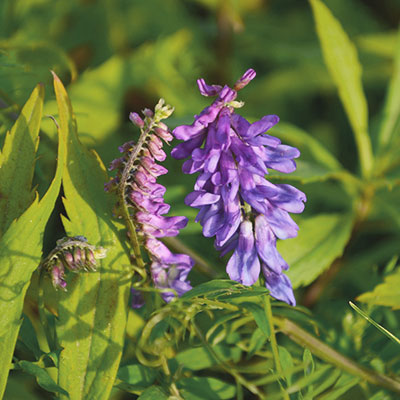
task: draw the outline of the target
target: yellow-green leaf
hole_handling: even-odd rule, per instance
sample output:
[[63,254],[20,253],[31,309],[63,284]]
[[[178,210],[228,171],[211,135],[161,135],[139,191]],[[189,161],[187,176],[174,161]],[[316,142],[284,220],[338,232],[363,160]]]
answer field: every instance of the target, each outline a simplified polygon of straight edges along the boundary
[[359,296],[357,300],[368,303],[376,305],[388,306],[396,309],[400,309],[400,297],[399,293],[400,281],[400,269],[398,268],[395,273],[389,275],[385,277],[384,282],[378,285],[370,292],[365,293]]
[[0,241],[0,358],[2,365],[0,369],[0,399],[3,394],[13,353],[21,323],[21,316],[24,299],[32,274],[39,264],[41,258],[43,233],[49,217],[52,211],[60,189],[64,158],[64,148],[59,143],[57,170],[53,181],[44,197],[39,202],[37,194],[33,202],[20,218],[14,220]]
[[34,171],[35,159],[39,141],[38,135],[42,116],[44,93],[43,85],[39,84],[33,91],[30,97],[24,106],[21,113],[13,126],[6,136],[0,159],[0,238],[7,229],[13,220],[21,215],[33,201],[34,195],[31,189],[31,185]]
[[128,303],[130,283],[129,260],[123,247],[123,241],[112,219],[112,203],[115,199],[111,195],[104,192],[103,185],[106,180],[105,168],[97,156],[86,149],[78,140],[75,118],[66,92],[60,80],[55,75],[54,84],[60,119],[60,131],[66,152],[66,160],[63,177],[64,203],[68,218],[63,218],[64,226],[69,236],[84,235],[90,243],[107,249],[107,256],[101,262],[97,272],[89,273],[70,274],[67,280],[67,293],[59,293],[57,335],[60,345],[63,349],[60,355],[58,385],[68,391],[71,399],[108,399],[116,376],[122,352],[129,304]]
[[358,58],[356,49],[339,22],[335,18],[327,7],[319,0],[310,0],[316,24],[317,33],[320,41],[325,63],[332,78],[338,90],[340,97],[354,133],[360,159],[361,169],[363,176],[368,176],[373,166],[373,157],[370,139],[368,133],[368,115],[367,104],[362,84],[361,75],[362,70]]

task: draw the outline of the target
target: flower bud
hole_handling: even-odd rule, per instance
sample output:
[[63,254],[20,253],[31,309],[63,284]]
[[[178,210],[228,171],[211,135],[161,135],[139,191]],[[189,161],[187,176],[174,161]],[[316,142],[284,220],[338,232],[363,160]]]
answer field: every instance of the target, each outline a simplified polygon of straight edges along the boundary
[[147,108],[146,108],[142,111],[145,116],[149,118],[153,118],[154,114],[153,111]]
[[55,289],[59,289],[59,288],[65,291],[66,291],[66,283],[64,279],[64,268],[62,263],[61,262],[57,262],[51,269],[50,273],[51,275],[52,283]]
[[161,138],[167,142],[170,142],[173,138],[172,134],[168,131],[168,128],[165,128],[161,126],[161,124],[165,126],[165,124],[160,123],[159,126],[154,129],[155,133]]
[[141,128],[144,126],[144,122],[142,118],[135,112],[131,112],[129,116],[129,118],[133,124]]

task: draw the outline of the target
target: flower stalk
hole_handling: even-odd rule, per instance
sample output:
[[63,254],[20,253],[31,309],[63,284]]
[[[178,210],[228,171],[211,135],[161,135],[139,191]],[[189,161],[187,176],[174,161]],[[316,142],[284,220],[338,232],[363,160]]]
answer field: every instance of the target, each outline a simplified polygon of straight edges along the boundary
[[301,346],[307,347],[315,355],[323,360],[336,366],[339,368],[372,384],[386,388],[396,393],[400,393],[400,382],[390,378],[384,375],[368,369],[360,365],[336,351],[310,334],[288,319],[275,317],[274,322],[277,326],[279,330]]

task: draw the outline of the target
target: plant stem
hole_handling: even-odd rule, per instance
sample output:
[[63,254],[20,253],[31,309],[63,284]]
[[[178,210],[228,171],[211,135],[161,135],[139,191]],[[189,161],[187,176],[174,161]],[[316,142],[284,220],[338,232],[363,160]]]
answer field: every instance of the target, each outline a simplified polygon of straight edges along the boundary
[[315,355],[323,360],[332,364],[343,370],[372,384],[386,388],[393,391],[393,392],[400,393],[400,382],[366,368],[358,364],[352,360],[342,355],[310,334],[288,319],[281,319],[275,318],[274,321],[281,331],[295,342],[310,349]]
[[[267,319],[270,327],[270,339],[272,351],[273,356],[276,370],[280,376],[283,376],[283,371],[282,367],[280,363],[279,352],[277,343],[276,338],[274,324],[273,320],[272,309],[269,295],[265,295],[267,296],[263,296],[264,300],[265,310],[267,315]],[[283,396],[285,400],[289,400],[290,398],[286,391],[282,388],[283,392]]]
[[142,131],[138,142],[130,153],[129,158],[122,173],[121,180],[118,186],[118,198],[124,220],[128,229],[130,242],[132,246],[136,262],[139,269],[145,270],[145,265],[142,256],[139,242],[135,227],[132,220],[125,197],[126,197],[126,189],[129,184],[128,182],[134,163],[142,150],[148,136],[154,126],[154,120],[147,125],[145,130]]

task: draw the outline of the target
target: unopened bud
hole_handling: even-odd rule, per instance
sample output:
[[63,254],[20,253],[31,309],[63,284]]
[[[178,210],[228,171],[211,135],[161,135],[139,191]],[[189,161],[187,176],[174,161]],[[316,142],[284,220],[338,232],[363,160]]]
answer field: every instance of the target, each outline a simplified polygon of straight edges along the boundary
[[66,283],[64,279],[64,268],[61,262],[59,262],[53,266],[50,273],[51,275],[52,283],[55,289],[59,289],[59,288],[65,291],[66,291]]
[[168,131],[168,128],[165,129],[165,128],[161,126],[161,124],[165,126],[166,128],[166,125],[162,123],[160,123],[159,126],[154,129],[155,133],[161,138],[167,142],[170,142],[173,138],[172,134]]
[[256,72],[252,69],[248,69],[244,74],[235,84],[234,86],[234,90],[237,91],[245,87],[251,80],[255,78],[256,74]]
[[141,128],[144,126],[144,122],[142,118],[135,112],[131,112],[129,116],[129,118],[133,124]]
[[153,111],[147,108],[146,108],[142,111],[145,116],[149,118],[153,118],[154,114]]

